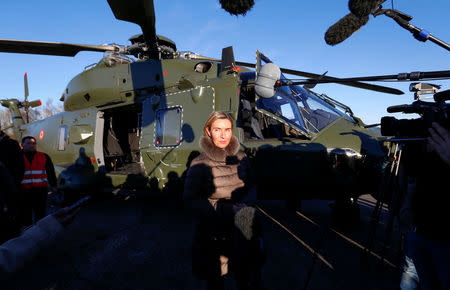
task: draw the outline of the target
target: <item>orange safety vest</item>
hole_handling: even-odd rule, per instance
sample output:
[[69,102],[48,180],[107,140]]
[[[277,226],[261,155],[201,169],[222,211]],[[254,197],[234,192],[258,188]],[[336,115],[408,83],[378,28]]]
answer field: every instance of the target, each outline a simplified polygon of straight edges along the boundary
[[25,169],[24,176],[22,180],[21,185],[22,189],[43,188],[47,187],[47,174],[45,169],[46,161],[46,157],[44,153],[40,152],[36,152],[34,156],[31,165],[25,154],[23,154]]

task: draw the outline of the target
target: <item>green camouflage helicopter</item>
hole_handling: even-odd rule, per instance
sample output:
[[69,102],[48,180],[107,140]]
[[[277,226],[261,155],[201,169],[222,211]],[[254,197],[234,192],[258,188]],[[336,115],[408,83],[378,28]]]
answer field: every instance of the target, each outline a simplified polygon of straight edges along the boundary
[[[104,45],[92,45],[10,40],[0,40],[0,52],[74,56],[81,51],[95,51],[109,53],[98,62],[73,78],[66,87],[62,96],[65,111],[43,120],[27,123],[20,114],[20,107],[38,106],[38,102],[20,101],[16,99],[2,99],[0,103],[11,111],[15,135],[18,140],[30,134],[38,140],[39,148],[51,156],[58,174],[60,189],[91,190],[99,175],[111,186],[138,186],[139,180],[153,191],[171,187],[171,182],[179,184],[191,161],[200,151],[198,143],[206,119],[213,110],[229,111],[236,121],[235,135],[251,161],[259,196],[263,199],[337,199],[377,192],[385,152],[374,134],[366,128],[361,120],[354,116],[350,108],[325,95],[319,95],[310,90],[318,80],[340,82],[336,78],[277,67],[268,57],[258,51],[256,64],[235,62],[232,47],[224,48],[220,60],[178,51],[174,42],[156,34],[153,0],[137,0],[133,1],[107,0],[117,19],[136,23],[141,27],[143,34],[132,37],[130,46]],[[387,93],[403,94],[398,90],[351,80],[341,84]],[[312,85],[301,87],[292,83],[283,73],[311,78]]]

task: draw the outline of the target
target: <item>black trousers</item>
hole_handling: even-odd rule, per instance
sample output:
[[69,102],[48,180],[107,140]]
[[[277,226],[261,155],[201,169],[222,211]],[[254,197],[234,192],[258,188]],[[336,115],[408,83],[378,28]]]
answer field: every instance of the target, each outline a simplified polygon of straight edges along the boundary
[[47,188],[38,188],[40,189],[23,190],[22,193],[22,204],[21,202],[22,208],[20,209],[21,213],[23,226],[27,226],[33,223],[32,215],[34,212],[35,222],[36,222],[46,216],[47,202],[48,191]]

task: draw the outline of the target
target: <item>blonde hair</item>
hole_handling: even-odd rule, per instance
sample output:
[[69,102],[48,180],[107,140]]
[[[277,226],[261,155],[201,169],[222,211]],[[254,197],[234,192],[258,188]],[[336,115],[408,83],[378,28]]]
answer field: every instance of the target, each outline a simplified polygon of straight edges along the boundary
[[203,129],[203,132],[205,136],[209,136],[208,131],[209,130],[211,130],[211,125],[212,127],[213,122],[219,119],[228,119],[231,123],[232,128],[231,126],[232,131],[234,131],[234,120],[232,116],[229,113],[221,111],[215,111],[211,113],[206,122]]

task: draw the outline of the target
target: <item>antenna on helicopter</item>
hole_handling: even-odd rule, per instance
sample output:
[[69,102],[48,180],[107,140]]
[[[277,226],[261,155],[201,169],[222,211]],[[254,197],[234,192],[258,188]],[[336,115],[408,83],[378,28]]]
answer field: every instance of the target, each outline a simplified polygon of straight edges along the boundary
[[28,99],[29,93],[28,86],[27,73],[25,73],[24,76],[24,101],[25,105],[26,119],[26,123],[29,123],[29,110]]

